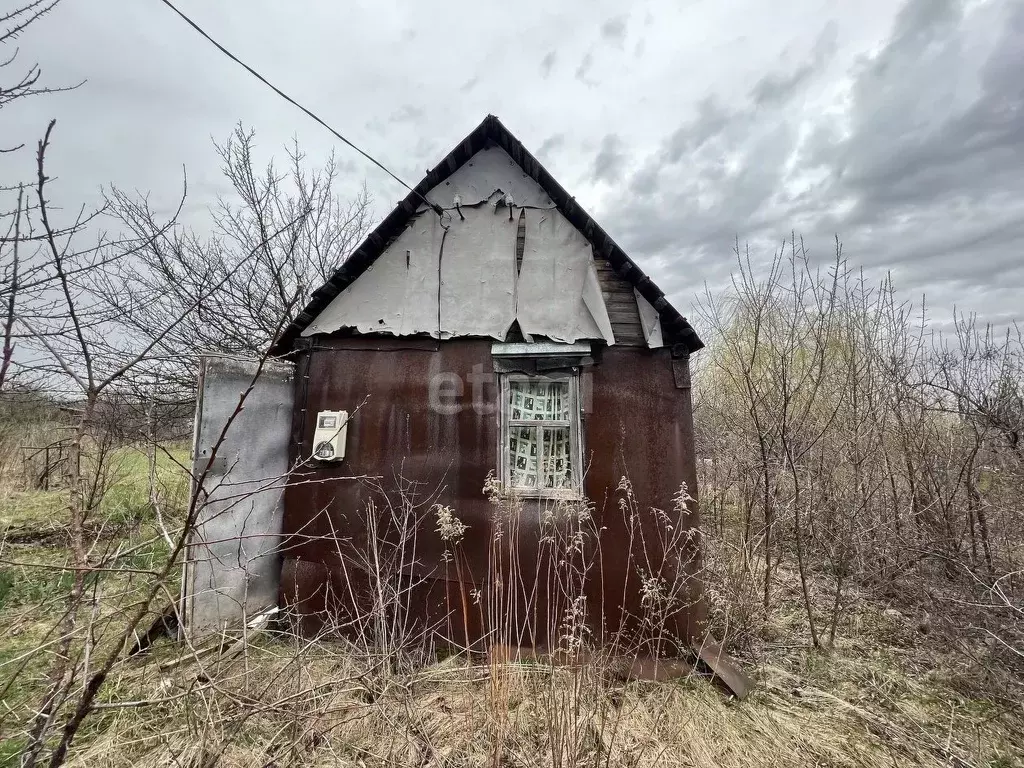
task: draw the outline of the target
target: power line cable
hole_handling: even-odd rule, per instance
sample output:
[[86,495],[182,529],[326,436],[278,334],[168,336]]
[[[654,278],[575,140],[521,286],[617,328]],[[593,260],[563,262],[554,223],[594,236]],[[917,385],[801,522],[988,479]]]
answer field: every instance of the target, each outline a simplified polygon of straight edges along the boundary
[[391,171],[379,161],[363,150],[333,128],[317,115],[270,82],[257,71],[233,54],[213,38],[188,16],[180,10],[169,0],[160,0],[221,52],[243,68],[285,100],[300,110],[330,132],[345,144],[371,162],[411,192],[415,194],[440,217],[444,212],[440,205],[431,202]]

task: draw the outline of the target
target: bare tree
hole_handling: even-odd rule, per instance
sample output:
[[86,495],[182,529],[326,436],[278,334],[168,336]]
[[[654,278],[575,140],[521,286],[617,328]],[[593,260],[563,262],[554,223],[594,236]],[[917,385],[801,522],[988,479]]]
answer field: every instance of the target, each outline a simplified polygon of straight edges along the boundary
[[[254,157],[255,133],[239,126],[224,144],[218,146],[225,176],[235,192],[235,198],[221,198],[214,211],[214,236],[206,240],[191,232],[174,229],[151,241],[138,253],[138,276],[147,293],[160,296],[159,301],[148,301],[132,316],[140,329],[162,325],[188,305],[196,308],[166,337],[167,348],[180,351],[198,348],[225,353],[259,355],[268,348],[281,317],[290,322],[296,309],[305,305],[313,291],[328,280],[366,234],[370,226],[371,204],[365,188],[347,204],[338,198],[339,167],[332,155],[321,168],[310,169],[296,142],[289,148],[287,169],[281,172],[272,161],[262,170],[257,169]],[[155,217],[147,202],[115,192],[110,199],[111,208],[138,238],[155,229]],[[274,231],[286,231],[284,237],[268,237]],[[220,286],[214,292],[204,290],[212,282]]]
[[[35,267],[25,259],[24,246],[34,240],[27,214],[34,209],[25,193],[26,183],[0,183],[0,302],[2,306],[2,326],[3,346],[0,352],[0,393],[14,376],[11,366],[16,344],[14,320],[19,309],[19,294],[38,292],[46,281]],[[17,43],[19,36],[52,12],[62,0],[35,0],[20,4],[0,14],[0,111],[23,99],[72,89],[79,86],[59,87],[42,84],[42,71],[38,63],[21,65]],[[8,146],[0,144],[0,153],[12,154],[26,147],[25,141]]]
[[[710,334],[707,357],[698,373],[697,425],[705,453],[702,498],[712,500],[710,534],[735,538],[743,560],[738,579],[760,580],[763,615],[770,618],[780,572],[793,569],[812,646],[835,644],[851,587],[890,599],[915,600],[922,618],[938,589],[971,589],[1019,570],[1020,516],[1016,494],[1023,488],[1019,444],[1024,369],[1021,338],[1016,329],[997,333],[970,317],[957,317],[951,337],[933,336],[924,313],[900,301],[889,278],[874,288],[847,266],[838,241],[835,260],[827,275],[811,269],[804,246],[795,239],[761,271],[746,253],[739,259],[731,290],[705,300],[701,317]],[[750,596],[749,586],[729,587],[728,594]],[[965,580],[963,574],[980,568],[986,579]],[[827,616],[827,638],[820,628]]]
[[[15,46],[18,36],[40,19],[54,10],[61,0],[35,0],[14,7],[0,15],[0,50],[5,51],[0,57],[0,82],[4,83],[0,90],[0,109],[20,99],[68,89],[44,85],[40,83],[42,72],[40,67],[36,62],[24,67],[19,67],[18,57],[19,52]],[[23,144],[15,147],[1,147],[0,151],[9,152],[22,148]]]
[[[89,575],[97,566],[91,561],[88,523],[96,515],[104,495],[110,429],[102,424],[103,403],[124,395],[135,397],[160,385],[171,354],[181,354],[167,347],[167,338],[209,298],[235,276],[232,270],[201,285],[193,301],[176,305],[176,312],[164,314],[162,324],[142,328],[136,313],[148,303],[162,301],[172,288],[157,289],[140,279],[131,258],[162,238],[173,228],[174,219],[127,239],[109,239],[100,234],[97,245],[78,247],[78,242],[88,235],[86,224],[94,219],[80,212],[71,224],[60,228],[52,219],[45,160],[55,122],[51,122],[37,149],[36,211],[44,238],[39,257],[51,290],[38,293],[15,318],[36,356],[22,365],[39,373],[54,387],[73,395],[78,406],[72,437],[68,440],[69,470],[68,520],[73,579],[60,626],[46,694],[29,729],[24,764],[33,766],[53,727],[55,717],[72,693],[72,683],[81,672],[72,661],[72,645],[78,635]],[[49,764],[58,765],[119,652],[119,648],[106,657],[84,691],[64,727],[64,734]],[[125,627],[126,636],[138,625],[173,565],[169,562],[140,610]],[[268,239],[287,238],[307,213],[301,210],[296,219],[266,234]],[[174,554],[185,544],[180,540]]]
[[0,360],[0,391],[3,391],[14,353],[14,344],[13,340],[17,307],[17,300],[19,289],[20,246],[23,199],[23,191],[19,190],[16,207],[10,222],[5,239],[11,253],[11,258],[9,264],[5,259],[2,264],[0,276],[0,285],[4,286],[3,342],[2,353]]

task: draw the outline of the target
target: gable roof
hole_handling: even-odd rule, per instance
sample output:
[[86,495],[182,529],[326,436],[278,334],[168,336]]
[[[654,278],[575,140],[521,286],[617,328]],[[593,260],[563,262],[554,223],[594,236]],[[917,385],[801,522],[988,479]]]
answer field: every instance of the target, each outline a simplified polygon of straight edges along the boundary
[[[591,242],[594,258],[604,259],[658,311],[667,346],[680,346],[689,354],[705,346],[686,319],[669,302],[664,293],[567,192],[507,128],[493,115],[489,115],[418,183],[335,272],[330,280],[313,293],[308,304],[286,328],[271,352],[279,356],[290,352],[301,333],[328,304],[369,268],[420,211],[428,193],[451,176],[478,152],[493,143],[502,148],[546,193],[569,222]],[[430,203],[436,212],[441,209],[435,200]]]

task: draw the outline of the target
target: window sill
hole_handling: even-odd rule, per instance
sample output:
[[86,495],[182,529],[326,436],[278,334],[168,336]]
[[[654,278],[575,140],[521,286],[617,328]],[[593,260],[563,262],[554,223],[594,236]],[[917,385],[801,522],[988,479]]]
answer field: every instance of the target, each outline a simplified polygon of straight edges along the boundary
[[525,488],[510,488],[505,485],[505,492],[520,499],[528,500],[583,501],[585,498],[581,489],[572,488],[568,489],[547,489],[541,490]]

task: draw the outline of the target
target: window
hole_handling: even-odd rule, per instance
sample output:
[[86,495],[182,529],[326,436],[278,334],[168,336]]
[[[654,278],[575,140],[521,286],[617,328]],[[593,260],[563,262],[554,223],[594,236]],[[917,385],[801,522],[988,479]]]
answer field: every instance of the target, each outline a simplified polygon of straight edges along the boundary
[[527,495],[544,496],[575,496],[580,492],[582,484],[581,458],[581,436],[579,412],[579,378],[575,375],[532,376],[519,374],[506,374],[501,377],[501,436],[502,476],[505,487]]

